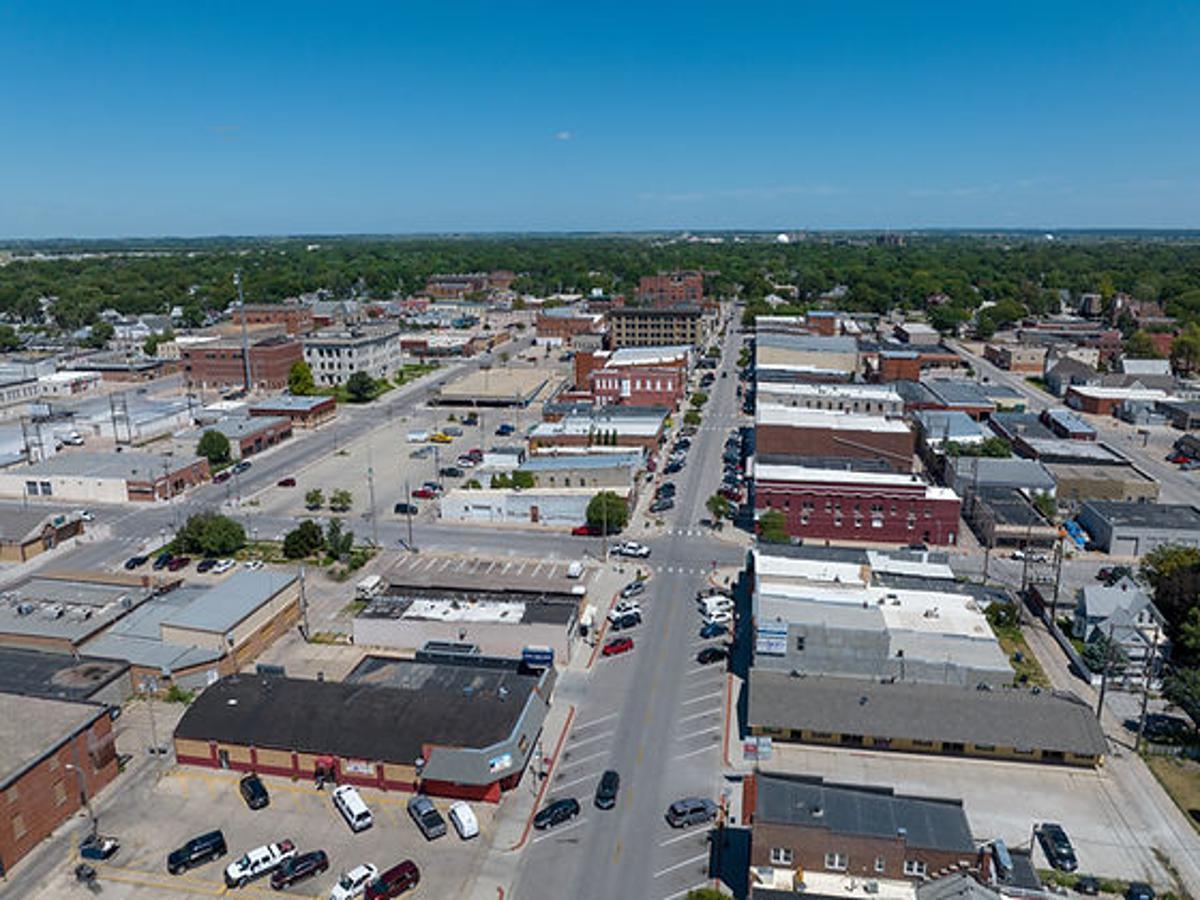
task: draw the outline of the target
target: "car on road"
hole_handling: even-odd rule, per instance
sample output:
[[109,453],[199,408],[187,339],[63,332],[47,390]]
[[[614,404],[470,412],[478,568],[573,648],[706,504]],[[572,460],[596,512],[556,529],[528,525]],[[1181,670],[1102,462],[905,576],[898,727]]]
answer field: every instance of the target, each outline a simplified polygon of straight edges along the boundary
[[708,646],[701,649],[697,655],[697,662],[703,665],[706,665],[725,660],[729,654],[724,647]]
[[261,846],[249,851],[228,865],[224,872],[224,880],[227,888],[244,887],[250,882],[272,871],[287,859],[296,855],[297,851],[293,841],[285,839],[281,841]]
[[611,809],[615,806],[620,784],[619,772],[610,769],[603,773],[595,791],[594,804],[597,808],[606,810]]
[[716,638],[729,632],[726,625],[722,623],[713,621],[715,622],[708,622],[701,627],[699,634],[701,638],[706,639]]
[[450,435],[443,432],[436,432],[429,437],[429,441],[433,443],[444,444],[452,443],[453,439]]
[[167,568],[172,561],[173,555],[169,552],[163,552],[156,557],[153,566],[153,570],[161,570]]
[[125,561],[124,568],[131,571],[138,568],[143,565],[148,561],[149,557],[144,555],[134,555]]
[[575,798],[561,798],[551,802],[536,814],[534,818],[534,829],[542,830],[559,825],[570,820],[580,813],[580,805]]
[[251,773],[244,776],[239,782],[239,791],[248,808],[252,810],[263,809],[269,805],[269,794],[264,784],[256,773]]
[[280,890],[327,871],[329,866],[329,858],[324,850],[316,850],[293,856],[283,862],[272,872],[269,883],[272,890]]
[[649,506],[648,509],[650,513],[658,513],[668,511],[674,508],[675,505],[674,500],[669,497],[665,497],[654,500]]
[[232,476],[232,470],[226,469],[215,474],[212,479],[214,483],[222,483],[228,481]]
[[251,462],[243,460],[238,462],[231,467],[232,474],[240,474],[249,470],[252,466]]
[[223,856],[228,852],[224,834],[219,830],[215,830],[189,840],[167,856],[167,869],[170,874],[177,875]]
[[364,895],[364,900],[384,900],[384,898],[394,898],[416,887],[420,881],[420,873],[416,864],[411,860],[405,860],[385,871],[367,884]]
[[666,820],[671,827],[678,828],[686,827],[696,824],[703,824],[715,819],[718,811],[716,803],[711,800],[704,798],[688,797],[673,802],[668,808],[666,814]]
[[496,436],[509,436],[515,432],[515,427],[510,423],[501,423],[497,428],[495,432]]
[[364,863],[342,874],[329,895],[329,900],[354,900],[364,894],[367,884],[379,875],[379,871],[377,867],[369,863]]
[[459,800],[450,805],[447,816],[462,840],[468,840],[478,836],[479,832],[478,820],[471,806],[465,801]]
[[415,504],[404,502],[394,504],[394,514],[399,515],[417,515],[419,511],[419,507]]
[[186,556],[178,556],[176,557],[172,557],[167,566],[167,570],[171,572],[176,572],[181,570],[189,565],[191,561],[191,558]]
[[1036,834],[1047,860],[1052,867],[1067,872],[1074,872],[1077,867],[1077,859],[1072,845],[1065,831],[1060,824],[1053,823],[1042,823],[1036,830]]
[[95,517],[88,509],[81,509],[74,512],[75,514],[82,522],[93,522]]
[[602,649],[602,655],[606,657],[616,656],[634,650],[634,642],[632,638],[626,637],[617,637],[609,640]]
[[444,836],[447,830],[445,821],[431,800],[426,795],[417,795],[408,800],[407,809],[409,814],[427,840],[433,840]]
[[620,598],[625,599],[632,598],[645,592],[646,581],[640,579],[631,582],[623,587],[620,593]]
[[572,528],[571,533],[574,536],[599,536],[601,532],[601,528],[592,525],[584,524]]
[[614,548],[614,552],[618,555],[625,557],[638,558],[648,558],[651,554],[650,549],[644,545],[635,541],[627,540],[621,542]]
[[1130,882],[1124,895],[1125,900],[1155,900],[1156,895],[1152,886],[1144,882]]
[[199,573],[206,573],[215,568],[218,561],[213,558],[204,558],[197,564],[196,571]]
[[294,477],[286,477],[281,479],[277,483],[277,487],[287,488],[294,487],[298,484]]
[[436,499],[438,495],[438,490],[425,486],[424,486],[412,491],[412,497],[420,499]]

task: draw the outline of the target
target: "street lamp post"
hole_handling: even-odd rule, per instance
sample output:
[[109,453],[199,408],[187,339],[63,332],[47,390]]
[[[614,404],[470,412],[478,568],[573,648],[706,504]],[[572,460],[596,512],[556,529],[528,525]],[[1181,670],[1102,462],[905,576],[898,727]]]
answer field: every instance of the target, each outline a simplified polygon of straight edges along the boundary
[[63,768],[73,771],[77,778],[81,801],[88,814],[91,827],[91,833],[94,837],[98,832],[98,820],[91,804],[84,775],[81,769],[77,766],[70,763],[65,763]]

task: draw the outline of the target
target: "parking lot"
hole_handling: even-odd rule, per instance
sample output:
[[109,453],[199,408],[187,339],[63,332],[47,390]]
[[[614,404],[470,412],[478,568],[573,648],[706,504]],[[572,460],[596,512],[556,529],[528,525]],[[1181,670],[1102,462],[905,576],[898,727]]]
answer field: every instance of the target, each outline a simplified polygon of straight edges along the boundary
[[[222,875],[224,867],[244,851],[285,838],[294,841],[300,852],[322,848],[330,856],[330,870],[282,892],[288,895],[327,898],[340,873],[368,861],[383,870],[410,858],[420,867],[421,883],[414,896],[453,897],[466,894],[491,843],[493,808],[486,804],[472,804],[480,823],[481,836],[465,843],[451,827],[445,837],[427,843],[404,808],[411,795],[362,789],[361,793],[374,815],[375,826],[355,835],[331,803],[331,790],[317,791],[314,785],[267,777],[263,779],[271,795],[271,805],[257,812],[247,809],[238,792],[239,773],[177,768],[170,770],[156,783],[148,779],[145,789],[117,798],[101,822],[101,832],[119,837],[122,849],[109,862],[96,864],[105,897],[209,897],[219,895],[276,896],[266,876],[242,889],[226,889]],[[216,828],[223,830],[230,854],[179,876],[169,876],[164,865],[167,854],[188,839]],[[434,800],[444,817],[450,801]]]

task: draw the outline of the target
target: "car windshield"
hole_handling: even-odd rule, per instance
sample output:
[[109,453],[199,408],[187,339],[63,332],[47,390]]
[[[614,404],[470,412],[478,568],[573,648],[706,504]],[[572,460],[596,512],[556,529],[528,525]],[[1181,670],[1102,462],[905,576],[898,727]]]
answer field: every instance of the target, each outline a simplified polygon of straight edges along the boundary
[[249,856],[245,855],[237,861],[236,866],[240,868],[247,868],[251,865]]
[[354,885],[354,881],[349,874],[343,874],[338,883],[339,887],[346,889],[352,889]]

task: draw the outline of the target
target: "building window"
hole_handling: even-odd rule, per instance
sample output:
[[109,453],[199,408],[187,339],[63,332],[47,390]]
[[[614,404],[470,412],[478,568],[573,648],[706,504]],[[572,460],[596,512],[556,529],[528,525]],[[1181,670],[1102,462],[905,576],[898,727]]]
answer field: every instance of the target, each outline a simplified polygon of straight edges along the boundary
[[806,636],[802,635],[796,637],[796,652],[804,652],[805,650]]
[[59,781],[54,784],[53,791],[54,801],[56,806],[62,806],[66,801],[66,790],[62,781]]
[[25,486],[26,488],[26,493],[31,496],[36,496],[38,493],[38,483],[35,481],[27,481]]
[[918,860],[906,860],[904,864],[904,874],[908,876],[923,877],[927,874],[927,867],[925,862]]
[[841,853],[834,852],[825,854],[824,862],[826,870],[841,871],[845,871],[848,867],[848,855]]
[[880,856],[875,858],[874,865],[874,871],[877,873],[884,873],[886,869],[886,861],[884,857]]
[[770,853],[770,860],[773,865],[788,865],[792,864],[794,856],[792,848],[783,847],[772,847]]
[[20,813],[13,815],[12,822],[12,827],[14,839],[18,841],[24,837],[27,831],[22,815]]

